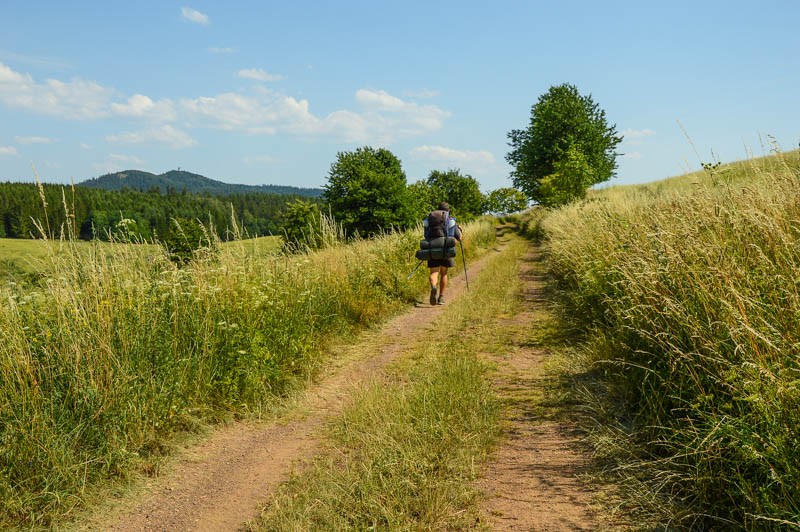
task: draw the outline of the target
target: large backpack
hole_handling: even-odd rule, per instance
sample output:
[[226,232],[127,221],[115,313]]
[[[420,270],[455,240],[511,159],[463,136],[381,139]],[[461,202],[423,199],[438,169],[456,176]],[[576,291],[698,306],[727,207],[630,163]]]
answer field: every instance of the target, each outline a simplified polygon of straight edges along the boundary
[[432,239],[440,237],[447,237],[447,225],[450,217],[448,212],[443,210],[434,210],[428,216],[428,239]]
[[430,213],[427,219],[428,223],[427,238],[420,242],[420,248],[415,255],[417,259],[422,260],[451,258],[456,256],[456,241],[454,237],[447,237],[447,228],[450,218],[448,211],[437,210]]

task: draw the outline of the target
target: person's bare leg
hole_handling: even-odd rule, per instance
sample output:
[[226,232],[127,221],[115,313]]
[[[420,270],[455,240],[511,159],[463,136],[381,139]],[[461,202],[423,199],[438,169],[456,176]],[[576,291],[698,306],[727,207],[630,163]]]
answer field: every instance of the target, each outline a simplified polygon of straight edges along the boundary
[[430,295],[430,305],[437,305],[437,291],[440,280],[440,268],[431,268],[430,271],[430,278],[429,276],[431,290]]
[[443,266],[439,268],[439,280],[438,303],[443,303],[443,295],[448,283],[448,268]]

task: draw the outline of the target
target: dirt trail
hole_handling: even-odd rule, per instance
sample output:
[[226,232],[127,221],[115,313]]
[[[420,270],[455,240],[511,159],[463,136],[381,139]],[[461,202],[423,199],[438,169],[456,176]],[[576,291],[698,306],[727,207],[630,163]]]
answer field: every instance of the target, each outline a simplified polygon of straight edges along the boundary
[[[444,307],[428,305],[426,296],[414,309],[391,320],[377,331],[365,333],[356,345],[347,348],[335,359],[346,361],[330,369],[330,376],[307,390],[292,413],[273,423],[256,425],[240,422],[221,428],[202,443],[181,452],[157,479],[151,482],[146,494],[131,502],[123,501],[111,517],[102,516],[83,526],[83,530],[147,531],[236,530],[246,521],[259,515],[260,506],[276,486],[309,461],[320,448],[320,430],[328,418],[340,412],[354,387],[377,374],[404,351],[422,331],[429,328]],[[463,276],[451,278],[447,294],[449,302],[459,296],[465,289]],[[470,264],[470,276],[477,276],[485,261]]]
[[538,249],[533,249],[523,260],[520,273],[523,284],[523,303],[521,311],[501,327],[511,329],[511,341],[503,355],[490,355],[498,365],[495,387],[507,406],[505,419],[507,439],[484,468],[484,474],[477,486],[487,495],[482,503],[481,521],[493,530],[526,530],[547,531],[603,529],[591,509],[592,493],[576,476],[587,465],[589,457],[577,449],[573,426],[555,417],[552,408],[542,405],[542,395],[545,385],[544,364],[549,352],[531,345],[529,330],[544,313],[544,277]]

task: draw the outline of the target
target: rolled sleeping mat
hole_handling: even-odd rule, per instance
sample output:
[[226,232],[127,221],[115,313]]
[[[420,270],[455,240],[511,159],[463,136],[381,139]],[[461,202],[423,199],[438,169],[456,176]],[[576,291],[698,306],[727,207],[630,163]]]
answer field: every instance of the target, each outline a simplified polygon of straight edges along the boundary
[[422,240],[420,243],[420,249],[445,248],[455,248],[457,240],[453,237],[438,237],[428,240]]
[[456,256],[456,247],[450,248],[434,248],[417,250],[415,255],[418,260],[425,260],[438,259],[451,258]]

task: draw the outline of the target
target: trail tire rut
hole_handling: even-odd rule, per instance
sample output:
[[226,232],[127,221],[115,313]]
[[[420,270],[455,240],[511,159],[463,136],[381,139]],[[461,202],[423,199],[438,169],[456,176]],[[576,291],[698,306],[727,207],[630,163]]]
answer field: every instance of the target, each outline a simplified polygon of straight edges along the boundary
[[539,250],[535,247],[523,260],[520,272],[523,298],[521,311],[500,327],[511,330],[511,341],[503,353],[490,357],[499,366],[493,384],[505,405],[506,439],[485,466],[477,487],[486,495],[481,504],[481,522],[493,530],[525,530],[548,531],[603,529],[592,509],[592,492],[577,476],[589,461],[589,456],[578,449],[575,431],[569,423],[558,419],[540,403],[545,384],[544,363],[549,354],[545,349],[531,346],[526,334],[543,312],[545,283]]

